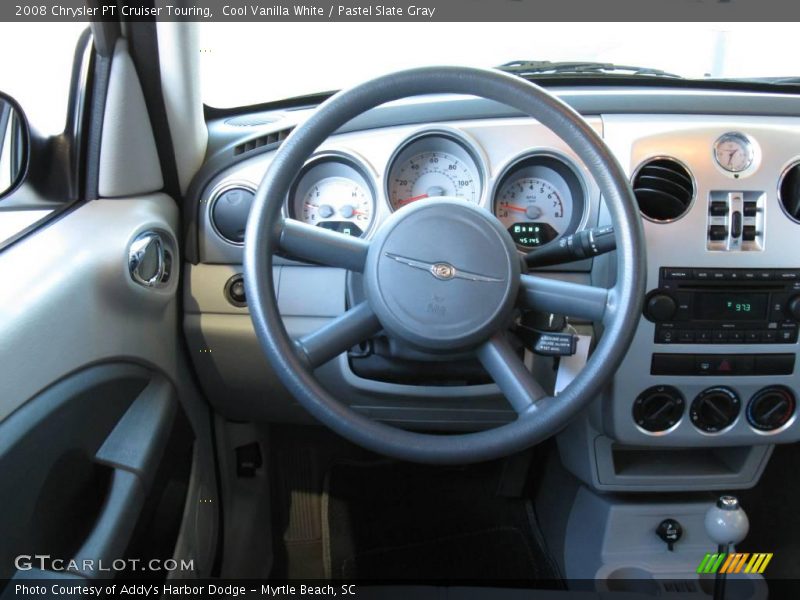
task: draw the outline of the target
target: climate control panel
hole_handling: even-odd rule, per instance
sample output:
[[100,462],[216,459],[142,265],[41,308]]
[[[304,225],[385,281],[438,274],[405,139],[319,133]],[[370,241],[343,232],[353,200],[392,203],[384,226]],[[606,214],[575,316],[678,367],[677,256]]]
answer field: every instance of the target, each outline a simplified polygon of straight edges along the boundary
[[740,421],[753,432],[763,434],[777,433],[784,430],[795,422],[797,410],[796,398],[792,390],[785,386],[773,385],[760,389],[745,402],[738,391],[728,386],[712,386],[701,390],[688,404],[679,388],[668,385],[656,385],[641,392],[633,402],[632,417],[636,427],[647,434],[660,436],[668,434],[684,422],[700,433],[715,436],[724,434]]

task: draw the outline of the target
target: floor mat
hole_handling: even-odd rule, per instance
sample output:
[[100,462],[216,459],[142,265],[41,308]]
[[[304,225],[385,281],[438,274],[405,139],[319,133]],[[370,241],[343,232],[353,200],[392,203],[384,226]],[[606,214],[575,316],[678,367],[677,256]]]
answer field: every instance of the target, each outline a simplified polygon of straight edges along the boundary
[[358,580],[398,580],[466,582],[477,581],[510,584],[545,584],[550,588],[558,576],[541,539],[530,504],[526,500],[497,496],[501,467],[496,463],[460,468],[427,467],[391,462],[365,464],[338,463],[329,468],[323,500],[323,543],[327,575],[335,579]]

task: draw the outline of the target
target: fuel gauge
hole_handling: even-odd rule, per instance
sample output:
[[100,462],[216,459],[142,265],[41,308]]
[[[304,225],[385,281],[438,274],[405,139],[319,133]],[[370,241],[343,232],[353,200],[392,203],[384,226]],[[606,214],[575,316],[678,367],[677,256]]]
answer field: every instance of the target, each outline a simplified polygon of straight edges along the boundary
[[288,213],[291,218],[329,230],[356,237],[362,237],[367,234],[373,222],[375,203],[374,187],[366,174],[366,169],[347,157],[337,154],[318,157],[306,165],[290,191],[288,205]]

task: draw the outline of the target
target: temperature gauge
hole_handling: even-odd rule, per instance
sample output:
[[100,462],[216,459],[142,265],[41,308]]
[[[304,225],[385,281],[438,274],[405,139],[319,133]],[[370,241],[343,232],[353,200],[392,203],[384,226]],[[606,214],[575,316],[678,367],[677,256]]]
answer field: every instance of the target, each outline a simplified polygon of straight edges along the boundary
[[306,166],[291,191],[288,211],[291,218],[313,225],[355,237],[362,237],[368,232],[373,221],[375,203],[373,189],[361,168],[343,157],[337,156],[320,158]]

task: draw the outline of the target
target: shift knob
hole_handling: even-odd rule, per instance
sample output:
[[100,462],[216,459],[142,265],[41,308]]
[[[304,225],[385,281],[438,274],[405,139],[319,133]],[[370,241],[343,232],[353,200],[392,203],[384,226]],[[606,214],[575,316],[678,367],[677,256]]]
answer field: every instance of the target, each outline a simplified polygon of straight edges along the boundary
[[741,507],[736,496],[721,496],[714,505],[707,510],[704,522],[707,534],[716,544],[721,545],[737,544],[745,538],[749,530],[749,520],[746,513]]

